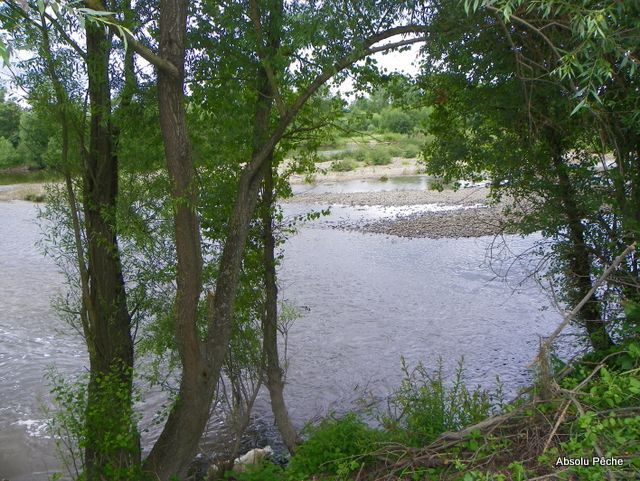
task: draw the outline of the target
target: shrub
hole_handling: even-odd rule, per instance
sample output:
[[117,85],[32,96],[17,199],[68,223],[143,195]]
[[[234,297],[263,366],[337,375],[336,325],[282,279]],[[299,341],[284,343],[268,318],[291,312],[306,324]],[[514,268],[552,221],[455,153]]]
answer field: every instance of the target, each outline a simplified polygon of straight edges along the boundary
[[[102,466],[104,479],[142,479],[141,466],[138,462],[139,439],[137,433],[137,423],[140,416],[132,412],[122,413],[121,417],[115,418],[109,414],[113,413],[112,399],[127,399],[130,395],[128,385],[123,384],[119,376],[112,373],[101,375],[95,379],[96,387],[109,402],[89,405],[89,374],[82,374],[73,382],[67,381],[53,369],[46,374],[51,387],[53,407],[49,409],[45,408],[45,413],[49,418],[47,422],[48,433],[55,439],[57,453],[65,468],[72,479],[80,481],[86,479],[84,460],[84,450],[90,443],[96,450],[96,454],[111,460]],[[99,432],[89,430],[86,425],[90,419],[93,426],[99,426]]]
[[348,152],[348,157],[356,161],[361,162],[365,162],[368,157],[369,151],[370,149],[363,147],[359,147],[355,149]]
[[402,133],[390,132],[385,132],[382,136],[382,140],[385,142],[397,142],[402,141],[406,139],[406,135],[400,134]]
[[403,151],[403,149],[397,144],[394,143],[387,146],[386,149],[392,157],[396,157],[401,155]]
[[403,358],[402,367],[404,376],[400,387],[393,395],[389,403],[398,415],[389,417],[385,424],[393,430],[405,430],[402,434],[408,444],[415,446],[421,446],[430,442],[446,431],[455,431],[484,419],[490,414],[491,406],[489,393],[479,387],[471,391],[465,386],[463,360],[459,363],[450,386],[447,386],[443,370],[443,362],[439,359],[437,368],[432,374],[420,363],[411,371]]
[[384,129],[394,133],[407,134],[413,131],[416,124],[416,121],[408,113],[395,109],[387,110],[382,113],[381,126]]
[[405,144],[402,149],[401,156],[404,158],[417,158],[419,155],[421,150],[420,147],[414,144]]
[[368,157],[367,163],[371,165],[387,165],[391,163],[392,159],[391,153],[385,148],[380,147],[370,150]]
[[18,164],[20,159],[15,148],[10,141],[4,138],[5,137],[0,137],[0,168],[5,168],[14,166]]
[[351,171],[358,167],[358,163],[350,159],[340,160],[334,161],[331,165],[331,170],[337,172],[344,172]]
[[369,427],[354,414],[351,413],[341,418],[327,418],[317,426],[306,428],[309,439],[299,447],[295,455],[291,460],[287,470],[290,479],[298,481],[315,474],[325,473],[346,475],[350,472],[360,468],[362,463],[372,461],[365,455],[375,450],[380,433]]

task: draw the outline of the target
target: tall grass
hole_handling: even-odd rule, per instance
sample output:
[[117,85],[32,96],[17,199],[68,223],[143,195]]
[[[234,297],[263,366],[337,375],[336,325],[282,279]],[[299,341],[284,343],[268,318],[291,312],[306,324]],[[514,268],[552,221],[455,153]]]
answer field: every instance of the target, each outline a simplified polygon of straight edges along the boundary
[[0,171],[0,185],[6,185],[26,183],[36,183],[51,182],[61,180],[60,174],[47,170],[26,171],[14,171],[6,170],[4,171]]

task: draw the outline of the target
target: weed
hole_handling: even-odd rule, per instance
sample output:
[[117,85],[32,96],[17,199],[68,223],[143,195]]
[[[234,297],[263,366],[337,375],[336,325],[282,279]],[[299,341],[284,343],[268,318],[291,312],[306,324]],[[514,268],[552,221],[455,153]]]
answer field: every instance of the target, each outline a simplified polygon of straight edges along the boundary
[[350,159],[346,159],[344,160],[340,160],[334,161],[331,165],[331,170],[337,172],[344,172],[351,171],[358,167],[358,163]]

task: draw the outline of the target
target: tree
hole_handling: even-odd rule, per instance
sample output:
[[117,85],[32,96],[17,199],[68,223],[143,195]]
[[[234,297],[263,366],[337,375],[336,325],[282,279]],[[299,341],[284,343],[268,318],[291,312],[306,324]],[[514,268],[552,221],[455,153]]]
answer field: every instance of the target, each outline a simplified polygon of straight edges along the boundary
[[21,110],[17,104],[6,99],[6,90],[0,88],[0,137],[10,141],[14,148],[18,145]]
[[[194,168],[189,146],[184,108],[184,65],[187,9],[181,1],[168,1],[163,4],[160,25],[160,56],[176,67],[177,76],[169,69],[159,68],[159,90],[163,131],[167,164],[174,188],[172,195],[179,202],[175,213],[176,247],[178,255],[178,288],[176,310],[176,335],[183,368],[179,397],[160,437],[146,461],[147,469],[164,479],[174,473],[183,473],[206,422],[213,389],[218,382],[232,329],[234,305],[242,258],[250,223],[256,207],[258,190],[270,165],[274,149],[307,101],[336,72],[348,67],[356,61],[380,49],[372,46],[377,42],[399,34],[423,31],[423,26],[392,27],[397,18],[387,17],[377,31],[370,30],[370,22],[361,30],[354,28],[353,36],[344,37],[344,30],[340,32],[340,42],[330,48],[326,66],[308,80],[308,72],[302,73],[298,92],[287,105],[272,66],[269,62],[267,38],[262,32],[262,15],[254,10],[262,6],[266,12],[277,16],[278,7],[266,2],[263,6],[251,1],[247,14],[256,27],[257,43],[248,53],[259,59],[268,83],[267,88],[280,116],[274,127],[265,132],[270,110],[259,102],[255,113],[259,136],[255,134],[251,157],[240,175],[234,206],[228,221],[228,229],[221,255],[215,289],[207,294],[207,333],[202,341],[196,333],[198,302],[202,289],[202,260],[199,222],[194,208],[197,203],[194,182]],[[293,28],[298,27],[295,22],[306,18],[319,24],[321,17],[307,6],[297,4],[291,9],[298,14],[290,18]],[[338,33],[332,25],[327,31],[315,30],[321,35]],[[225,9],[224,13],[243,11],[243,5]],[[235,30],[223,26],[223,33],[235,35]],[[204,23],[212,21],[205,15],[200,15]],[[383,49],[409,43],[402,41]]]
[[[32,92],[43,94],[51,100],[49,108],[60,123],[62,140],[61,158],[56,166],[65,178],[73,228],[81,294],[80,321],[89,354],[90,369],[84,418],[83,465],[85,479],[129,479],[133,476],[140,456],[138,434],[132,414],[133,351],[132,322],[128,307],[118,236],[117,206],[119,177],[118,156],[114,146],[115,134],[112,118],[110,69],[111,39],[101,24],[87,20],[83,27],[59,15],[55,20],[42,8],[31,10],[10,4],[13,14],[25,23],[15,23],[25,31],[23,39],[30,48],[38,48],[39,60],[32,65],[25,77],[29,82],[29,74],[44,74],[49,81],[44,90],[41,78],[34,82]],[[84,117],[79,123],[73,116],[71,81],[66,84],[60,76],[61,66],[68,66],[63,49],[54,53],[53,34],[61,36],[55,41],[65,43],[82,60],[88,88],[89,114],[88,144],[85,149]],[[75,169],[70,161],[69,152],[70,136],[75,129],[79,137],[82,183],[82,202],[77,201],[72,178]],[[85,33],[86,51],[80,48],[66,31],[69,27],[77,34]]]
[[[442,1],[436,25],[450,33],[429,44],[433,67],[426,78],[429,98],[436,106],[429,123],[429,130],[437,139],[426,150],[429,171],[449,179],[491,177],[494,198],[510,197],[522,206],[512,219],[521,233],[539,230],[555,241],[552,271],[565,299],[572,305],[577,304],[591,288],[593,276],[619,252],[617,226],[612,231],[611,218],[602,214],[601,206],[607,202],[609,183],[597,170],[599,159],[592,146],[600,137],[592,112],[576,110],[577,101],[573,99],[574,85],[554,80],[548,66],[557,62],[555,44],[567,45],[567,30],[550,24],[541,35],[533,35],[528,21],[507,23],[495,10],[475,12],[460,25],[461,6]],[[584,307],[579,316],[580,323],[586,327],[593,349],[605,351],[613,344],[605,324],[614,317],[610,308],[617,301],[603,294]]]
[[[369,55],[420,41],[425,28],[412,2],[391,2],[366,7],[331,1],[319,7],[302,2],[285,6],[277,1],[232,2],[223,9],[211,4],[195,4],[193,38],[200,36],[221,50],[208,53],[197,52],[199,61],[222,74],[233,73],[232,66],[247,79],[238,90],[216,84],[220,77],[202,83],[212,104],[205,103],[205,115],[216,115],[220,103],[235,102],[242,106],[241,114],[253,119],[235,162],[226,161],[228,172],[237,173],[234,200],[223,223],[224,238],[216,255],[215,282],[204,284],[211,269],[203,257],[203,225],[207,224],[201,197],[207,186],[200,185],[191,143],[185,87],[187,43],[187,1],[167,0],[160,3],[157,54],[95,0],[86,0],[85,5],[94,12],[94,21],[85,21],[86,52],[75,43],[62,22],[58,22],[46,11],[40,11],[38,25],[43,28],[46,19],[62,43],[66,43],[85,62],[89,91],[89,141],[83,157],[81,246],[77,247],[86,323],[84,327],[91,363],[86,424],[88,434],[84,468],[90,480],[107,474],[113,478],[127,478],[140,456],[134,445],[138,435],[132,417],[132,315],[124,279],[121,246],[126,228],[119,222],[118,211],[120,164],[116,147],[119,135],[112,112],[110,61],[118,50],[114,38],[120,38],[128,47],[157,68],[159,117],[170,188],[176,259],[176,288],[171,323],[181,368],[179,392],[162,432],[145,461],[144,469],[159,480],[184,475],[207,421],[215,389],[219,384],[236,324],[237,296],[240,286],[245,250],[258,203],[259,191],[268,172],[274,172],[278,144],[291,132],[309,128],[297,123],[311,99],[333,76]],[[265,307],[264,338],[265,360],[274,398],[278,396],[277,354],[274,350],[274,312]],[[269,226],[272,222],[264,215],[265,279],[274,300]],[[337,8],[345,13],[341,26],[329,20]],[[267,210],[271,203],[269,181],[262,197]],[[111,438],[125,440],[108,451],[102,450]],[[377,45],[393,37],[414,35],[385,45]],[[299,63],[303,66],[293,75],[292,64]],[[371,69],[367,66],[355,69],[364,74]],[[67,25],[80,26],[72,17]],[[127,5],[110,5],[126,11]],[[246,33],[238,43],[237,32]],[[100,426],[98,419],[111,421]],[[85,268],[81,259],[86,250]],[[224,124],[223,133],[231,132]]]

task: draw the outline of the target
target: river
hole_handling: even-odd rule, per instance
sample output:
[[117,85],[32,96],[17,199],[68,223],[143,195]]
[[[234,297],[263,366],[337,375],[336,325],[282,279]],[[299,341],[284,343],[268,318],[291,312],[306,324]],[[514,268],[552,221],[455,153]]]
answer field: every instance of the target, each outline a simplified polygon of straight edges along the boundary
[[[279,273],[281,295],[302,314],[290,327],[287,401],[296,426],[333,411],[340,412],[356,407],[354,403],[365,391],[381,398],[390,392],[401,380],[400,359],[402,355],[412,364],[422,361],[432,366],[440,356],[449,372],[464,355],[468,382],[490,387],[498,374],[511,394],[532,377],[526,366],[535,355],[539,335],[550,333],[560,320],[556,311],[540,309],[550,303],[533,280],[517,283],[527,277],[526,265],[513,264],[507,282],[497,278],[487,265],[486,252],[493,239],[488,237],[452,239],[409,239],[337,230],[331,216],[301,228],[284,245],[285,259]],[[25,201],[0,202],[0,411],[0,477],[15,481],[43,481],[60,468],[45,429],[46,416],[42,410],[49,396],[44,374],[51,365],[67,375],[85,369],[86,359],[81,340],[64,326],[51,307],[51,298],[63,291],[63,278],[57,267],[35,245],[42,235],[35,221],[36,206]],[[380,217],[382,210],[338,207],[339,216]],[[512,253],[527,250],[537,238],[507,237]],[[256,406],[256,420],[271,425],[268,404],[263,396]],[[287,215],[306,210],[308,206],[292,204],[284,208]]]

